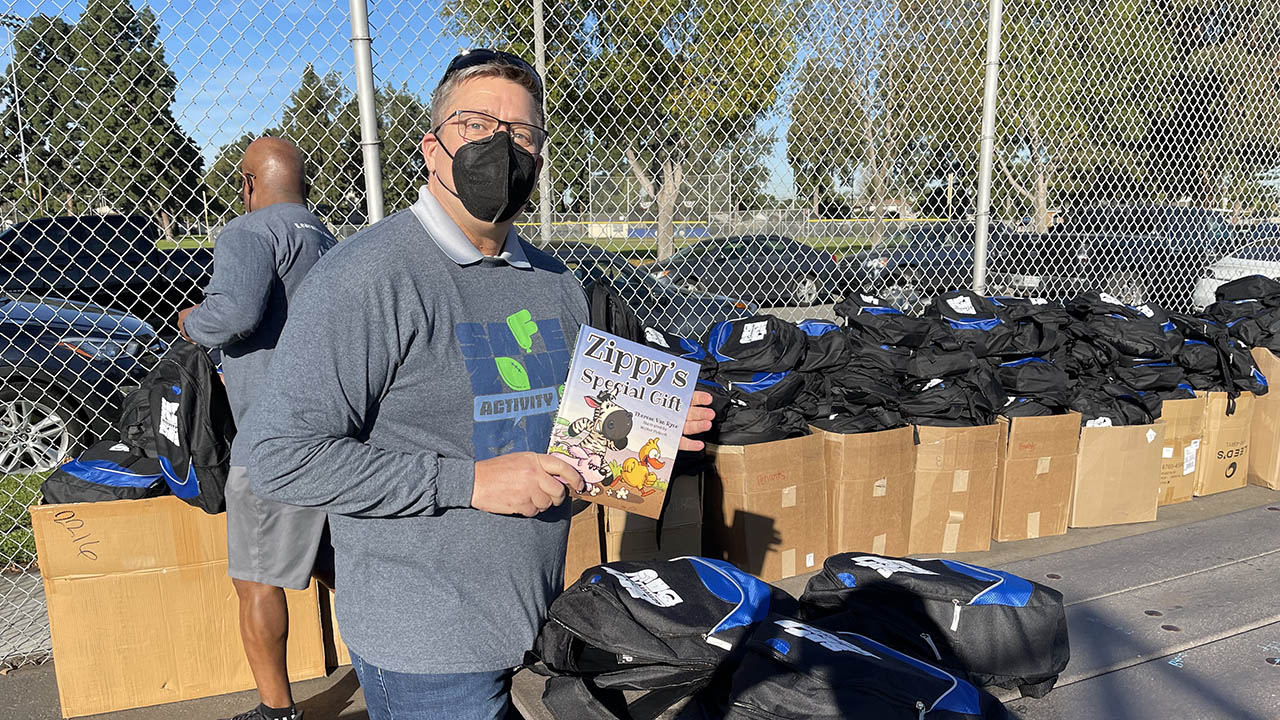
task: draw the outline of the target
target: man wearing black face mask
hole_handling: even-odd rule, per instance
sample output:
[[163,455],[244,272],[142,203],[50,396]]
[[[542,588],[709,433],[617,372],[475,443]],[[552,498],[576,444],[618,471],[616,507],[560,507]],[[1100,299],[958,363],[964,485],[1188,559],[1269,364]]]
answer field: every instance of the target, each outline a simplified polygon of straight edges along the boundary
[[[338,617],[373,720],[426,718],[485,719],[501,717],[507,709],[510,675],[530,646],[562,579],[569,513],[565,490],[584,487],[575,467],[545,453],[578,328],[589,317],[582,287],[562,264],[524,242],[512,228],[542,167],[542,81],[524,61],[504,53],[478,49],[453,59],[433,97],[432,128],[421,145],[430,178],[417,203],[347,240],[323,258],[301,288],[268,373],[267,390],[247,423],[254,440],[250,475],[255,493],[279,502],[327,509],[336,557]],[[709,409],[694,410],[687,435],[709,429]]]

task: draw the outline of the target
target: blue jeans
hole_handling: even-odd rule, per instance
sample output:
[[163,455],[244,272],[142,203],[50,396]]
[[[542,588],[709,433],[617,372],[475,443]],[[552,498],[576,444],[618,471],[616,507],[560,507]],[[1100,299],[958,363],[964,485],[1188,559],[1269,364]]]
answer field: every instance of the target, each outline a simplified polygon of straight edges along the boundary
[[402,673],[381,669],[364,661],[348,648],[352,663],[362,688],[369,720],[435,720],[441,718],[452,720],[501,720],[508,715],[512,670],[488,672],[452,674],[424,674]]

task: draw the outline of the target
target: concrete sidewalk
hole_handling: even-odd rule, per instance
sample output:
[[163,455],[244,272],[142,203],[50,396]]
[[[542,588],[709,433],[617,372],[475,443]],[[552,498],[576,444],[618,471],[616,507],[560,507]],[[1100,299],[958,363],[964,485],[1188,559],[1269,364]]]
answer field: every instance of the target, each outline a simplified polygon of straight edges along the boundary
[[[1159,531],[1220,517],[1251,508],[1272,507],[1280,514],[1280,493],[1252,486],[1244,489],[1207,497],[1160,509],[1160,520],[1150,523],[1072,530],[1065,535],[1011,543],[993,543],[990,552],[959,554],[956,558],[998,567],[1025,560]],[[61,718],[53,664],[15,670],[0,678],[0,720],[57,720]],[[349,666],[332,671],[329,677],[295,684],[296,695],[309,720],[352,720],[366,717],[363,699],[354,673]],[[252,707],[257,702],[255,692],[235,694],[97,716],[108,720],[212,719],[229,717]],[[550,717],[540,706],[540,683],[526,675],[518,681],[515,694],[517,706],[529,720],[539,720]],[[809,576],[801,576],[777,583],[781,588],[794,594],[801,592]],[[1155,558],[1133,558],[1136,567]],[[1019,712],[1029,703],[1023,702],[1010,704]]]

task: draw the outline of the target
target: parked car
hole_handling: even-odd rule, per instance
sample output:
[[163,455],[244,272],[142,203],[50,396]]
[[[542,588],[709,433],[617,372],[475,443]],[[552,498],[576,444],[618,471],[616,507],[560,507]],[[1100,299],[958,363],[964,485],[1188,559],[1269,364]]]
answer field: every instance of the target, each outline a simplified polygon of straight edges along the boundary
[[116,308],[147,322],[170,336],[176,336],[176,311],[200,301],[212,269],[212,249],[159,250],[156,245],[162,234],[154,220],[144,216],[96,215],[41,218],[16,224],[0,234],[0,293],[7,296],[30,295],[49,295],[87,302],[106,308]]
[[1223,254],[1232,242],[1233,231],[1218,212],[1186,207],[1101,207],[1069,212],[1064,222],[1043,235],[1031,235],[1007,249],[1003,272],[992,275],[992,289],[1002,292],[1066,298],[1086,289],[1101,289],[1130,304],[1153,301],[1176,310],[1189,307],[1193,289],[1207,263]]
[[[918,310],[933,297],[943,292],[971,286],[974,262],[975,224],[970,222],[947,221],[912,225],[894,233],[878,247],[849,255],[840,261],[840,270],[850,288],[885,298],[904,311]],[[1003,225],[992,223],[988,243],[988,271],[1001,265],[1001,252],[1009,243],[1010,233]]]
[[834,256],[784,236],[772,235],[749,235],[705,239],[681,249],[668,258],[643,266],[646,271],[656,278],[695,293],[713,293],[750,301],[766,306],[794,305],[807,306],[828,300],[840,289],[840,276]]
[[644,326],[659,328],[683,337],[702,338],[715,322],[754,315],[759,309],[757,305],[741,300],[705,293],[695,293],[658,280],[635,266],[624,257],[587,243],[567,242],[550,248],[555,257],[568,266],[587,290],[596,282],[607,281],[619,293],[637,315]]
[[1252,228],[1242,246],[1210,265],[1196,284],[1192,299],[1193,309],[1200,310],[1216,301],[1216,289],[1221,285],[1244,276],[1259,274],[1274,278],[1280,278],[1280,223],[1266,223]]
[[0,475],[23,471],[41,472],[53,469],[95,439],[106,436],[113,429],[123,397],[141,381],[167,347],[151,326],[136,317],[97,306],[54,297],[25,296],[17,298],[0,297],[0,424]]

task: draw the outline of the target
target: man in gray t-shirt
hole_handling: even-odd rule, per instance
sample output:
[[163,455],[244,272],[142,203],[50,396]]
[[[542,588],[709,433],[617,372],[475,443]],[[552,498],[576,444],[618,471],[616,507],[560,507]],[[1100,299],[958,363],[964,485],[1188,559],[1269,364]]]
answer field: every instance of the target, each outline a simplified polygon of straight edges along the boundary
[[[433,97],[433,126],[421,145],[430,177],[415,204],[354,235],[322,260],[304,284],[271,366],[262,401],[251,410],[251,481],[255,492],[276,501],[328,510],[336,559],[338,621],[362,686],[370,720],[496,720],[507,713],[512,669],[520,665],[562,583],[569,521],[566,487],[580,491],[584,483],[574,467],[547,452],[561,385],[567,378],[573,343],[589,312],[582,287],[566,266],[522,240],[513,226],[536,182],[544,140],[541,80],[527,62],[505,53],[477,49],[453,59]],[[694,408],[686,433],[708,430],[710,409]]]
[[253,402],[262,395],[267,367],[288,315],[289,303],[306,273],[337,241],[305,204],[306,184],[302,154],[291,142],[266,136],[250,144],[241,163],[240,178],[246,214],[227,224],[216,240],[213,274],[202,303],[179,314],[178,326],[185,337],[203,346],[222,348],[224,376],[235,421],[240,431],[232,445],[231,469],[226,488],[228,535],[228,569],[240,600],[240,627],[245,651],[259,690],[261,704],[233,720],[274,720],[301,717],[292,700],[286,665],[287,608],[283,588],[306,589],[327,527],[324,511],[279,504],[258,498],[249,489],[244,466],[248,463],[249,438],[244,421]]

